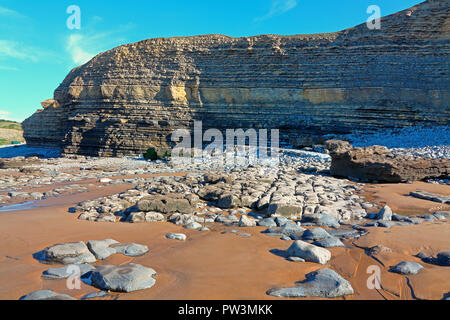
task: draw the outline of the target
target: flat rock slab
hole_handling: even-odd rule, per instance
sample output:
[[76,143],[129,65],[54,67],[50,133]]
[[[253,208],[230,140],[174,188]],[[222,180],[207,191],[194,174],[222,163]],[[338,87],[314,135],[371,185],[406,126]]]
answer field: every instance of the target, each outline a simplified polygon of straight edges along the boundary
[[86,300],[100,298],[106,297],[110,295],[108,292],[104,291],[98,291],[100,292],[95,292],[87,294],[80,299],[82,300]]
[[65,279],[72,276],[79,276],[81,277],[90,271],[94,270],[95,268],[94,266],[86,264],[82,264],[80,265],[70,265],[59,268],[52,268],[47,270],[43,272],[42,277],[43,278],[47,280],[56,280]]
[[185,234],[177,233],[168,233],[167,235],[166,233],[166,238],[169,239],[182,241],[186,241],[187,238]]
[[267,291],[267,294],[272,296],[289,298],[308,297],[333,298],[349,295],[353,295],[354,291],[350,283],[334,271],[330,269],[320,269],[306,275],[306,279],[296,284],[296,287],[278,288],[273,288]]
[[340,247],[344,247],[344,245],[339,238],[333,237],[329,237],[327,238],[313,242],[314,245],[319,246],[325,248]]
[[150,268],[145,267],[141,265],[131,263],[123,266],[114,266],[110,265],[97,267],[97,270],[92,271],[90,280],[94,286],[102,290],[108,290],[116,292],[131,292],[151,288],[157,281],[152,277],[156,275],[156,271]]
[[96,259],[94,255],[90,252],[88,248],[84,242],[75,242],[73,243],[57,244],[47,248],[42,251],[35,254],[34,257],[38,260],[43,263],[52,264],[59,263],[67,265],[70,264],[84,264],[95,263]]
[[145,245],[138,244],[134,243],[131,243],[127,244],[120,244],[112,245],[112,248],[115,249],[117,253],[120,253],[126,256],[133,257],[139,257],[145,255],[149,250],[147,246]]
[[410,275],[417,274],[424,268],[421,264],[414,262],[403,261],[398,264],[392,268],[391,268],[390,272],[398,273],[404,275]]
[[76,299],[67,295],[63,294],[56,293],[50,290],[38,290],[40,291],[35,291],[21,297],[19,300],[76,300]]
[[331,254],[328,250],[308,243],[300,240],[297,240],[289,247],[286,253],[288,257],[298,257],[310,262],[325,264],[331,259]]
[[110,246],[115,244],[119,244],[119,242],[115,240],[111,239],[107,239],[103,240],[91,240],[87,242],[87,246],[89,250],[93,253],[98,260],[103,260],[107,258],[111,255],[117,253],[117,252],[115,248],[111,248]]
[[315,241],[325,239],[331,237],[331,235],[325,230],[321,228],[317,228],[313,229],[309,229],[305,231],[304,232],[302,238],[304,240]]

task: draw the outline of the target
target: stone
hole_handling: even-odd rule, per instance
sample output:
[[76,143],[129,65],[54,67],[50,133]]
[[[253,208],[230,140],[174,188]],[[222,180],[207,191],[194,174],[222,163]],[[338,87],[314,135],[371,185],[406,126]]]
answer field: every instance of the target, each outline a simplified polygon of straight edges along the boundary
[[344,245],[339,238],[333,237],[330,237],[316,241],[313,242],[314,245],[319,246],[325,248],[340,247],[344,247]]
[[320,214],[316,215],[308,216],[303,216],[302,222],[311,223],[317,226],[322,226],[335,228],[339,228],[340,226],[338,220],[334,217],[330,215],[326,214]]
[[450,218],[450,211],[437,211],[433,213],[433,217],[434,216],[439,220],[445,220],[449,218]]
[[196,207],[192,206],[188,199],[184,198],[181,198],[174,194],[170,195],[153,195],[145,197],[141,199],[137,203],[137,207],[139,211],[148,212],[157,212],[165,214],[178,212],[184,214],[194,214]]
[[300,240],[297,240],[290,246],[286,252],[287,256],[303,258],[306,261],[318,263],[322,264],[326,264],[331,258],[331,254],[328,250],[308,243]]
[[187,238],[185,234],[177,233],[168,233],[167,235],[166,233],[166,238],[169,239],[182,241],[186,241]]
[[386,205],[380,210],[376,218],[377,220],[381,220],[390,221],[392,220],[392,211],[390,207]]
[[270,203],[267,209],[267,214],[270,215],[278,215],[288,217],[294,217],[301,218],[303,211],[303,206],[299,205],[288,204],[280,203]]
[[56,293],[50,290],[38,290],[40,291],[35,291],[21,297],[19,300],[77,300],[74,298],[64,294]]
[[437,263],[442,266],[450,266],[450,251],[446,251],[448,252],[442,252],[437,254]]
[[305,262],[305,260],[301,258],[297,257],[288,257],[287,260],[293,262]]
[[76,242],[74,243],[57,244],[47,248],[40,252],[34,255],[36,259],[44,263],[52,264],[57,263],[66,264],[84,264],[95,263],[96,259],[94,255],[90,252],[88,248],[84,242]]
[[184,226],[185,229],[188,229],[197,230],[203,227],[202,226],[200,223],[194,222],[192,222]]
[[277,226],[277,224],[273,218],[266,218],[257,222],[257,225],[260,226],[268,227]]
[[266,293],[271,296],[289,298],[310,297],[331,298],[335,298],[354,294],[354,291],[350,283],[334,271],[330,269],[320,269],[306,275],[306,279],[296,284],[296,287],[284,288],[272,288]]
[[312,241],[315,241],[325,239],[332,236],[324,229],[320,228],[316,228],[312,229],[309,229],[303,232],[302,240]]
[[96,267],[96,270],[92,271],[90,279],[93,285],[98,289],[119,292],[133,292],[150,288],[157,282],[154,278],[156,271],[138,264],[131,263],[123,266],[115,266],[109,265]]
[[116,252],[122,254],[126,256],[135,257],[139,257],[145,255],[149,250],[147,246],[145,245],[138,244],[132,243],[128,243],[130,244],[116,244],[111,246],[112,248],[116,250]]
[[251,218],[246,215],[242,215],[239,221],[238,225],[241,227],[255,227],[256,225],[256,220]]
[[379,146],[375,146],[359,148],[354,148],[347,142],[326,141],[326,145],[329,150],[332,161],[330,171],[333,176],[344,177],[351,177],[366,181],[372,181],[394,183],[421,180],[450,175],[450,159],[435,159],[420,157],[413,158],[406,155],[394,155],[385,147]]
[[287,218],[283,216],[276,216],[274,219],[274,220],[277,225],[277,226],[281,227],[287,223],[291,221]]
[[391,272],[397,273],[405,275],[413,275],[419,273],[424,267],[418,263],[414,262],[403,261],[398,264],[390,269]]
[[[65,279],[71,276],[79,276],[81,277],[86,274],[90,271],[94,270],[96,268],[94,266],[86,264],[81,264],[76,265],[71,265],[59,268],[52,268],[47,270],[42,273],[42,278],[46,279],[47,280],[56,280]],[[80,271],[78,274],[78,270]]]
[[106,297],[110,295],[108,292],[104,291],[98,291],[100,292],[95,292],[84,295],[81,299],[82,300],[88,300],[93,299]]
[[106,239],[104,240],[91,240],[87,242],[87,246],[89,250],[93,253],[98,260],[103,260],[107,258],[111,255],[117,253],[116,249],[110,247],[111,245],[120,243],[118,241],[111,239]]
[[378,246],[371,247],[369,251],[369,253],[371,256],[380,255],[378,254],[392,253],[392,250],[389,248],[385,246],[381,245],[376,245]]
[[[24,137],[29,146],[60,146],[65,154],[74,153],[97,156],[115,156],[143,154],[150,146],[165,147],[174,144],[169,137],[174,130],[191,128],[193,120],[202,120],[203,130],[214,128],[224,132],[228,128],[275,128],[281,127],[280,140],[296,147],[309,146],[323,140],[325,135],[346,132],[365,132],[387,127],[395,128],[414,125],[447,123],[448,87],[443,79],[442,68],[447,61],[447,47],[441,43],[446,36],[447,6],[443,1],[426,1],[409,9],[415,13],[410,17],[402,11],[383,18],[383,28],[373,33],[362,20],[360,25],[338,32],[322,34],[288,36],[266,35],[236,38],[220,35],[150,39],[124,45],[102,53],[83,65],[71,71],[55,91],[53,99],[23,123]],[[426,45],[421,53],[431,59],[417,59],[417,48]],[[408,72],[400,72],[396,65],[408,66]],[[422,102],[429,99],[432,110]],[[437,168],[424,164],[419,168]]]

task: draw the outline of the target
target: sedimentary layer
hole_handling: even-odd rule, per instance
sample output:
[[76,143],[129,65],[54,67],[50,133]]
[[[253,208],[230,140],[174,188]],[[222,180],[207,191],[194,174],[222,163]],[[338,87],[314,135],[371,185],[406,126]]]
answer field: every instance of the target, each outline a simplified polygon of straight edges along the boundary
[[371,30],[364,24],[337,33],[287,36],[270,35],[236,38],[219,35],[151,39],[118,47],[100,54],[87,63],[72,70],[54,93],[54,100],[45,103],[45,107],[23,123],[25,139],[30,146],[55,145],[62,147],[65,153],[110,156],[141,153],[153,145],[170,145],[172,131],[178,128],[192,128],[194,119],[203,121],[203,129],[214,128],[221,130],[229,128],[279,128],[281,140],[294,146],[308,145],[327,134],[341,134],[394,127],[421,125],[447,124],[449,116],[449,37],[450,31],[448,1],[429,0],[409,9],[381,19],[381,30]]

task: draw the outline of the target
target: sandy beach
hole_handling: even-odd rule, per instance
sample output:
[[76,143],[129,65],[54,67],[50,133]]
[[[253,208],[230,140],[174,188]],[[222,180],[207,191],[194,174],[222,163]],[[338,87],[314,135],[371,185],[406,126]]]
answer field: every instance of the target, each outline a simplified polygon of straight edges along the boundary
[[[83,283],[80,291],[67,289],[65,280],[43,280],[41,274],[50,267],[35,260],[31,255],[53,244],[111,238],[123,243],[133,242],[147,245],[150,251],[145,256],[133,258],[115,254],[95,265],[122,265],[132,262],[153,268],[157,273],[155,286],[150,289],[124,294],[114,293],[105,299],[225,299],[235,300],[256,299],[278,299],[265,294],[269,288],[283,286],[293,286],[295,282],[303,280],[307,273],[324,267],[313,263],[299,263],[287,261],[277,254],[277,250],[286,250],[292,242],[261,234],[263,227],[239,228],[239,232],[252,234],[247,238],[228,231],[236,228],[215,224],[208,233],[185,229],[167,222],[135,224],[91,222],[78,220],[77,215],[68,213],[68,209],[81,201],[109,195],[131,188],[125,184],[93,189],[86,193],[63,196],[58,198],[42,200],[39,207],[29,210],[0,213],[0,299],[17,299],[29,292],[46,289],[78,298],[97,290]],[[450,268],[422,263],[424,270],[418,275],[405,276],[388,272],[390,267],[404,260],[420,262],[414,255],[422,251],[430,255],[447,250],[450,246],[450,224],[439,221],[409,226],[394,226],[388,230],[383,228],[367,228],[368,234],[354,241],[347,240],[344,248],[331,248],[332,257],[327,266],[336,271],[350,282],[356,293],[344,299],[440,299],[450,289]],[[366,192],[380,203],[388,203],[398,213],[425,213],[432,209],[434,204],[421,200],[412,200],[404,195],[419,188],[446,195],[450,194],[450,186],[417,183],[409,184],[367,186]],[[367,287],[367,268],[372,265],[380,266],[382,290],[372,290]],[[377,255],[376,259],[368,255],[366,249],[381,244],[391,249],[393,253]],[[189,240],[181,242],[166,239],[164,235],[169,232],[185,233]]]

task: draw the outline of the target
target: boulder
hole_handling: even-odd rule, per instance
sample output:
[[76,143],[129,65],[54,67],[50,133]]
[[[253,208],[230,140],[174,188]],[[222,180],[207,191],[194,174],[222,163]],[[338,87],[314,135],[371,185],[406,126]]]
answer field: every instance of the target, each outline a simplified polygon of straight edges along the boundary
[[241,227],[255,227],[256,225],[256,220],[251,218],[246,215],[242,215],[239,221],[238,225]]
[[391,272],[398,273],[404,275],[413,275],[418,273],[424,268],[421,264],[414,262],[403,261],[398,264],[390,269]]
[[297,240],[289,247],[286,253],[288,257],[297,257],[302,258],[306,261],[323,264],[326,264],[331,258],[331,254],[328,250],[308,243],[300,240]]
[[120,243],[118,241],[111,239],[106,239],[104,240],[91,240],[87,242],[87,245],[89,249],[95,256],[98,260],[103,260],[107,258],[111,255],[117,253],[116,249],[110,247],[111,245]]
[[131,263],[123,266],[115,266],[109,265],[97,267],[96,270],[92,271],[90,279],[92,283],[96,288],[117,292],[131,292],[150,288],[154,285],[156,281],[153,277],[156,275],[156,271],[138,264]]
[[77,300],[74,298],[64,294],[56,293],[50,290],[38,290],[40,291],[35,291],[21,297],[19,300]]
[[182,241],[186,241],[187,238],[185,234],[177,233],[168,233],[167,235],[166,233],[166,238],[169,239]]
[[437,159],[414,157],[410,157],[406,155],[394,155],[387,147],[375,146],[359,148],[353,148],[348,142],[331,141],[325,142],[325,147],[329,150],[332,161],[330,171],[333,176],[356,178],[365,181],[370,181],[396,183],[421,180],[441,177],[450,175],[450,159]]
[[[94,270],[95,268],[94,266],[86,264],[81,264],[76,265],[71,265],[59,268],[52,268],[47,270],[42,273],[42,278],[48,280],[56,280],[65,279],[71,276],[78,276],[82,277],[90,271]],[[78,271],[74,271],[78,269],[80,271],[78,275]]]
[[392,211],[390,207],[386,205],[380,210],[376,217],[377,220],[391,221],[392,219],[392,215],[393,215]]
[[267,294],[271,296],[289,298],[310,297],[331,298],[335,298],[353,294],[354,291],[350,283],[334,271],[330,269],[320,269],[306,275],[306,279],[296,284],[296,287],[280,288],[273,288],[267,291]]
[[145,255],[149,250],[147,246],[133,243],[130,243],[126,244],[120,244],[112,245],[111,247],[117,251],[115,252],[122,254],[126,256],[135,257],[139,257]]
[[192,206],[188,199],[179,197],[178,195],[173,194],[171,195],[153,195],[145,197],[141,199],[137,202],[137,207],[139,211],[148,212],[157,212],[165,214],[178,212],[184,214],[194,214],[196,207]]
[[75,242],[73,243],[57,244],[47,248],[40,252],[34,255],[35,258],[43,263],[53,264],[58,263],[67,265],[68,264],[84,264],[95,263],[96,259],[94,255],[90,252],[88,248],[84,242]]
[[325,239],[331,237],[331,236],[325,229],[319,228],[315,228],[313,229],[309,229],[303,232],[303,234],[302,239],[308,241],[315,241]]

